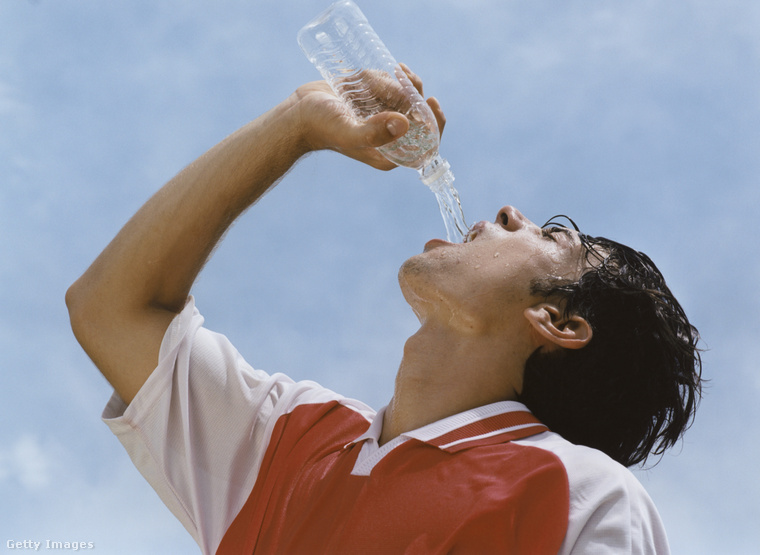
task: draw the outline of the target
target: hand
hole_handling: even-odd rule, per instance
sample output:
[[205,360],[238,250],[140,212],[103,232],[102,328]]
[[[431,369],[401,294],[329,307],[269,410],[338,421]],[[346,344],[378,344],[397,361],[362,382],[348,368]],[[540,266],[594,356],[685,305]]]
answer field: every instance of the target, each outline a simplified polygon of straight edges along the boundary
[[[387,111],[374,115],[364,122],[358,121],[342,101],[336,97],[329,86],[324,82],[314,82],[301,86],[293,95],[300,115],[301,131],[307,150],[331,149],[381,170],[392,170],[396,165],[388,160],[377,151],[376,147],[381,146],[403,135],[409,129],[409,122],[405,116],[395,111]],[[439,104],[435,98],[431,98],[426,101],[434,113],[441,134],[445,124],[445,118]],[[422,80],[404,65],[401,66],[417,90],[422,94]]]

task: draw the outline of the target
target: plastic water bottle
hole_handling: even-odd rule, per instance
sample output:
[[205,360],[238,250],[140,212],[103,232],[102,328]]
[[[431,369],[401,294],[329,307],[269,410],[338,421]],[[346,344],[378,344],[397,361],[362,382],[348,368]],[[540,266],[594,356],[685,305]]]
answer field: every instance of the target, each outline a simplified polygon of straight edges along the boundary
[[352,0],[341,0],[333,4],[299,31],[298,42],[308,58],[316,67],[338,97],[348,105],[355,117],[363,121],[382,111],[398,111],[408,118],[410,125],[407,134],[377,149],[389,160],[399,165],[416,169],[422,182],[436,194],[446,228],[448,241],[462,241],[468,229],[465,222],[458,193],[453,186],[454,177],[449,164],[438,152],[440,132],[433,112],[375,32],[357,5]]

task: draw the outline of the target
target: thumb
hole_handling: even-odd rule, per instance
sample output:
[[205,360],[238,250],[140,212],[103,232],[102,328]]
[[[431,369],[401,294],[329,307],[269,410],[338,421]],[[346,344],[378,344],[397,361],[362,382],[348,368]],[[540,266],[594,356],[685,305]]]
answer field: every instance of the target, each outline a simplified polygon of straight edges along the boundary
[[395,139],[404,135],[409,129],[409,122],[405,116],[397,112],[384,112],[371,117],[365,124],[367,146],[374,147],[379,147]]

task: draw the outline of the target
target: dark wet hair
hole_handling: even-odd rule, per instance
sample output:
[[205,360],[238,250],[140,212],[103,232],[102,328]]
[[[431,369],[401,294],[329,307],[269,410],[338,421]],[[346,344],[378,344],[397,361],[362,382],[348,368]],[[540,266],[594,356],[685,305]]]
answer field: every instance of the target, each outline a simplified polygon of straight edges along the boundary
[[667,286],[661,273],[647,255],[608,239],[580,234],[588,267],[577,282],[550,278],[532,283],[532,292],[545,298],[558,298],[565,315],[581,315],[593,328],[592,340],[582,349],[561,349],[550,353],[537,349],[526,362],[521,401],[551,429],[572,442],[599,449],[626,466],[642,463],[652,454],[659,455],[676,443],[691,424],[701,396],[701,362],[698,331],[689,321],[684,311]]

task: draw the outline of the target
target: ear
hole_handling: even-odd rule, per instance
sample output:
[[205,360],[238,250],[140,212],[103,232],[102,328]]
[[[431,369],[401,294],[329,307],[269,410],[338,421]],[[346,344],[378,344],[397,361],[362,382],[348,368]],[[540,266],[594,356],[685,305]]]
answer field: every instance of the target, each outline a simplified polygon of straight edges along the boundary
[[558,347],[570,349],[580,349],[588,344],[593,335],[591,326],[582,316],[572,315],[565,317],[556,305],[549,303],[542,303],[526,309],[523,314],[539,337],[539,345],[546,347],[549,351],[554,347]]

